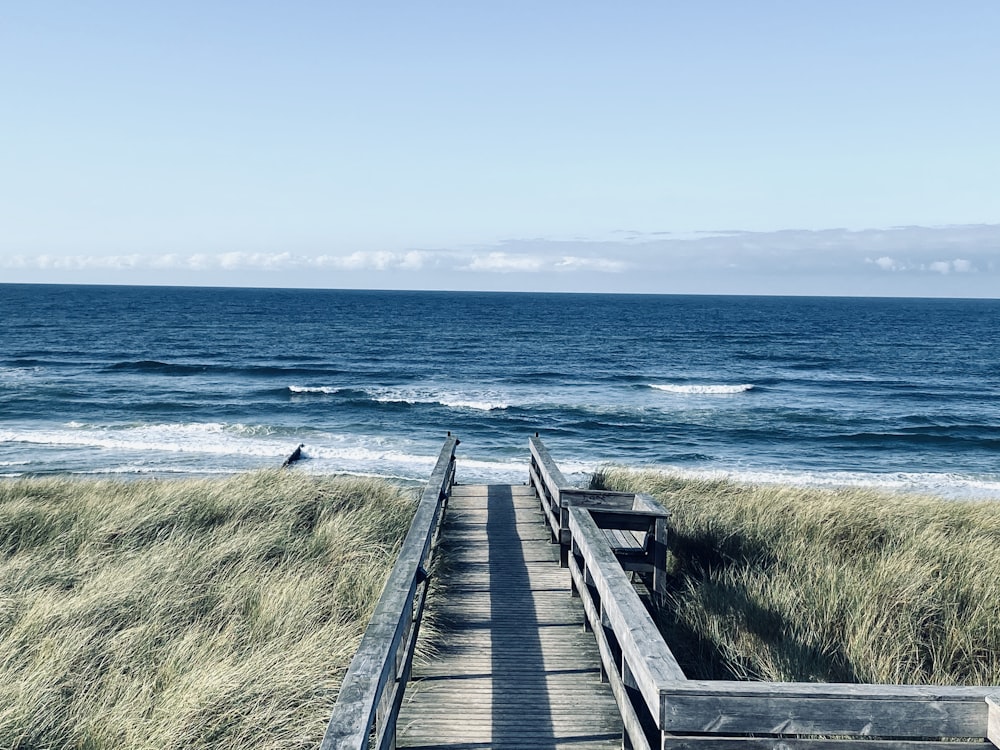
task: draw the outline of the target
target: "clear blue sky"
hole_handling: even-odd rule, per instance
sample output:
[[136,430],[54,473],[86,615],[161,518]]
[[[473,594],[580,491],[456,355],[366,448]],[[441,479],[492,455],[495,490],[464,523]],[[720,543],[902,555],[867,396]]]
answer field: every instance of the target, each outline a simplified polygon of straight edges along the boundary
[[78,2],[13,0],[0,13],[0,281],[211,284],[337,287],[1000,296],[1000,4],[992,0],[941,2],[440,2]]

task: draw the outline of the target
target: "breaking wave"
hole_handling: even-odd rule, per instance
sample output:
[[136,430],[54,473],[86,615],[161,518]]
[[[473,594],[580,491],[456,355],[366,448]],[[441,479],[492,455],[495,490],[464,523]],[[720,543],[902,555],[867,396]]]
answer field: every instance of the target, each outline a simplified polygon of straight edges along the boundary
[[338,387],[326,386],[321,386],[315,387],[290,385],[288,387],[288,391],[294,394],[317,394],[332,395],[340,392],[342,390]]
[[754,385],[750,384],[727,385],[721,384],[708,384],[704,385],[690,384],[683,385],[673,384],[649,384],[651,388],[669,393],[680,394],[692,394],[697,395],[710,394],[715,395],[720,394],[724,395],[742,393],[754,389]]

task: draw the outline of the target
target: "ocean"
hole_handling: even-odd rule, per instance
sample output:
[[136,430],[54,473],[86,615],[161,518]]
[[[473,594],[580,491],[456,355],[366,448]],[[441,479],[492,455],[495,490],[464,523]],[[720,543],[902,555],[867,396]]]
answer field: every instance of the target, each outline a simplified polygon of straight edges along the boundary
[[538,431],[568,478],[583,482],[592,470],[608,465],[663,469],[690,475],[826,486],[861,485],[955,497],[1000,497],[1000,300],[982,300],[484,293],[13,285],[0,284],[0,476],[68,474],[124,477],[223,474],[276,466],[301,442],[305,458],[294,470],[382,476],[417,482],[427,479],[447,431],[459,436],[459,481],[521,482],[526,480],[529,436]]

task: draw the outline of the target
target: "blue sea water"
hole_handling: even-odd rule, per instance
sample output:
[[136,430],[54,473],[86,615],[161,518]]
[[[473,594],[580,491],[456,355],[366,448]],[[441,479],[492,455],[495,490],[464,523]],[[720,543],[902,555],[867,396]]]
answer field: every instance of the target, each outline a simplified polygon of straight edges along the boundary
[[577,479],[605,464],[663,468],[685,473],[825,485],[863,484],[961,497],[1000,497],[1000,300],[965,300],[595,295],[0,285],[0,474],[8,476],[62,473],[132,475],[213,474],[276,466],[301,442],[307,458],[297,470],[426,479],[447,430],[459,436],[460,480],[524,481],[528,437],[538,430],[565,472]]

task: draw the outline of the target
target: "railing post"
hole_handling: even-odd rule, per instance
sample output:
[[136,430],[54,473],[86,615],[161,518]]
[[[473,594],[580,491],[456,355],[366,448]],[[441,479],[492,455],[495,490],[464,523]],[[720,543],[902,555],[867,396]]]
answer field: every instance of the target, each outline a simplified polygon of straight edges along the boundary
[[668,545],[667,541],[668,529],[667,518],[659,517],[655,519],[652,550],[653,580],[653,598],[657,607],[664,607],[667,591],[667,576],[666,572],[668,552]]
[[986,697],[986,702],[988,706],[988,716],[987,739],[995,746],[1000,748],[1000,692]]
[[[633,696],[638,690],[637,684],[623,652],[620,658],[620,672],[626,696],[630,703],[634,706]],[[634,746],[629,733],[629,728],[623,725],[622,734],[622,750],[634,750]]]

